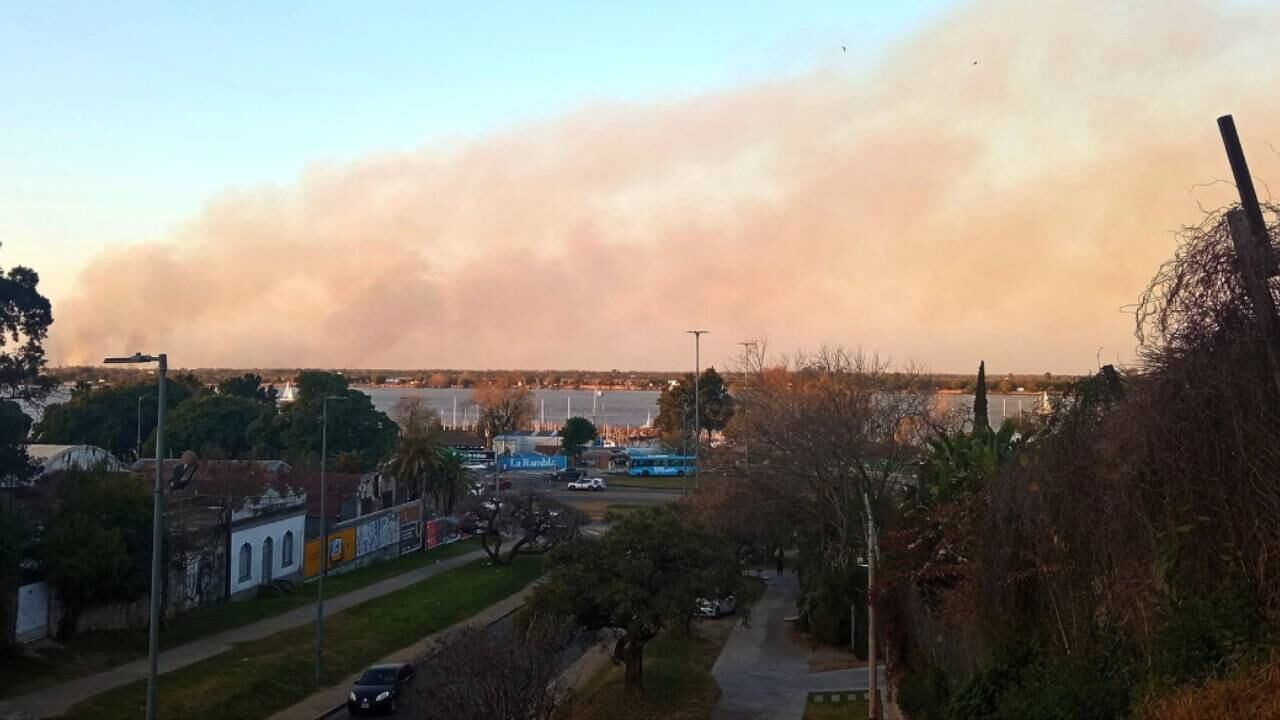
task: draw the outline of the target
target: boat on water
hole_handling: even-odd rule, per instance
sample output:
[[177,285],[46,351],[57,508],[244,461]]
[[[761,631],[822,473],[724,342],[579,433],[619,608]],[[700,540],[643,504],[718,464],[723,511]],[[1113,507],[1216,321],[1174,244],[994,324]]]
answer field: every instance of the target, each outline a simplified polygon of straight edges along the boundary
[[279,395],[277,401],[280,403],[290,403],[296,400],[296,391],[291,382],[286,382],[285,386]]

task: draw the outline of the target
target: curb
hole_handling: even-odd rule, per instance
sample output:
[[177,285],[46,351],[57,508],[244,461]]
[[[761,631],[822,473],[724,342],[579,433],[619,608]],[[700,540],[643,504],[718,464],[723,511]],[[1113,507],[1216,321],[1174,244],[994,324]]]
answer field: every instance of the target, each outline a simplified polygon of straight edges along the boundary
[[[313,720],[325,720],[346,710],[347,704],[345,700],[342,703],[325,711]],[[523,603],[507,611],[501,615],[485,623],[484,627],[489,627],[504,620],[517,612],[524,607],[524,603]],[[539,582],[536,579],[534,583]]]

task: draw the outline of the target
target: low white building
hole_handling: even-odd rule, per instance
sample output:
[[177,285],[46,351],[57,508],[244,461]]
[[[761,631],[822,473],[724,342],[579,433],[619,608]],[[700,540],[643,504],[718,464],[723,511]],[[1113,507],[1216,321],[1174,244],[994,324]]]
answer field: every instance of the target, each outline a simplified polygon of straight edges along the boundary
[[[105,449],[90,445],[29,444],[25,446],[28,454],[40,469],[37,477],[46,477],[63,471],[76,470],[90,471],[100,467],[110,472],[127,472],[127,466]],[[0,478],[0,486],[13,486],[19,484],[15,477]],[[35,483],[34,478],[21,484],[29,486]]]
[[268,489],[261,497],[247,497],[239,506],[232,509],[230,532],[230,555],[228,559],[228,584],[231,599],[245,599],[257,596],[258,587],[280,580],[300,581],[305,543],[306,495],[290,493],[282,495],[274,489]]

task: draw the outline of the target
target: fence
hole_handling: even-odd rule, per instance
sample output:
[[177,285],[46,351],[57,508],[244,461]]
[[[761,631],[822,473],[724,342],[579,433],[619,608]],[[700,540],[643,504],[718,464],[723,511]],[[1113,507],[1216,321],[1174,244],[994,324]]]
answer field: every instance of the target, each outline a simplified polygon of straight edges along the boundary
[[[325,543],[328,574],[340,573],[415,552],[427,547],[433,547],[457,540],[457,534],[445,529],[454,525],[434,520],[424,523],[419,502],[413,501],[338,524],[330,529]],[[313,578],[319,573],[322,542],[317,538],[306,541],[303,569],[304,578]]]

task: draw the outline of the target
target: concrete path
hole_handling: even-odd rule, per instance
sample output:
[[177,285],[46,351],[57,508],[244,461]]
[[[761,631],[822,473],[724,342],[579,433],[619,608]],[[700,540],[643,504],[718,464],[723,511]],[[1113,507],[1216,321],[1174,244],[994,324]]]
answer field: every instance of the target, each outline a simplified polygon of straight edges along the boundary
[[[74,704],[90,697],[147,677],[149,664],[145,658],[109,670],[0,702],[0,717],[27,715],[34,718],[60,717]],[[314,622],[316,611],[314,606],[306,606],[238,628],[219,633],[168,650],[162,649],[158,663],[159,670],[162,674],[231,650],[233,645],[256,640],[302,625]],[[422,567],[325,601],[325,617],[329,616],[369,600],[388,594],[446,571],[486,557],[481,549]],[[306,585],[307,589],[314,593],[314,585]]]
[[712,716],[716,720],[745,720],[757,718],[784,720],[802,720],[808,693],[822,691],[855,691],[868,689],[866,668],[811,672],[809,664],[813,649],[790,638],[785,618],[796,614],[795,602],[799,594],[799,582],[793,573],[784,577],[768,576],[766,592],[752,610],[749,627],[735,626],[711,672],[722,690],[719,702]]

